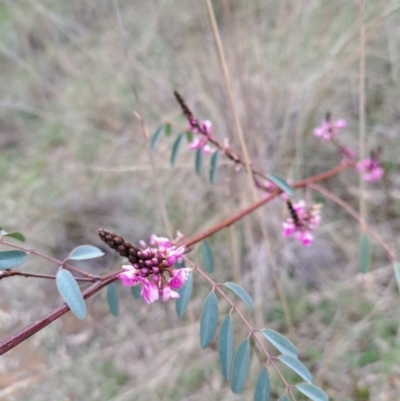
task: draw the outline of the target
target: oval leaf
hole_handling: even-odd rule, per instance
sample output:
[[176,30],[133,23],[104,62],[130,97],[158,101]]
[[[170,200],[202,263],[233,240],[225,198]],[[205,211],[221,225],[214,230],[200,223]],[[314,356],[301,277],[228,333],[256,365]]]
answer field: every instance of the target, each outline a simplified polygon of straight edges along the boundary
[[290,355],[297,357],[298,353],[298,351],[296,347],[285,337],[279,333],[274,330],[270,329],[264,329],[263,328],[262,333],[271,344],[276,348],[283,354]]
[[62,269],[57,272],[56,281],[57,287],[60,294],[63,299],[72,312],[80,319],[84,319],[87,313],[86,306],[85,302],[78,284],[75,279],[69,271],[64,269]]
[[131,287],[131,292],[135,299],[140,299],[141,297],[141,285],[136,285]]
[[200,322],[200,342],[203,349],[209,346],[213,339],[217,328],[218,320],[218,301],[216,296],[214,292],[211,292],[206,298],[203,305],[201,317]]
[[215,151],[217,152],[214,152],[211,158],[210,165],[209,179],[211,184],[215,184],[215,180],[217,169],[219,158],[219,151]]
[[309,383],[311,383],[312,379],[312,375],[311,374],[308,370],[306,366],[295,357],[291,355],[284,355],[280,355],[279,354],[278,359],[295,372],[302,378]]
[[154,151],[158,142],[160,137],[162,134],[164,130],[164,125],[163,125],[158,128],[153,136],[152,135],[150,146],[151,151]]
[[171,165],[174,165],[179,152],[184,135],[185,134],[180,134],[177,138],[174,143],[172,152],[171,157]]
[[188,143],[191,143],[193,141],[194,135],[192,131],[187,131],[185,132],[186,138]]
[[394,262],[393,265],[394,270],[397,283],[399,291],[400,291],[400,263],[396,262]]
[[4,234],[4,236],[10,237],[18,240],[22,242],[25,242],[25,236],[21,233],[17,232],[14,232],[10,233]]
[[202,157],[201,148],[200,148],[196,150],[195,161],[195,167],[196,173],[199,177],[201,175],[202,165],[203,158]]
[[214,270],[214,259],[212,250],[210,245],[208,241],[206,240],[205,239],[202,243],[202,258],[204,266],[207,272],[212,273]]
[[107,286],[107,301],[111,312],[114,316],[118,316],[119,312],[119,301],[118,296],[117,287],[115,282],[113,282]]
[[312,384],[308,383],[300,383],[295,386],[298,390],[309,398],[314,401],[329,401],[329,397],[327,395],[323,390],[316,386]]
[[239,394],[242,390],[246,380],[249,362],[250,352],[250,345],[249,340],[245,339],[239,346],[235,354],[234,358],[232,374],[231,383],[231,389],[235,394]]
[[105,255],[104,254],[99,248],[89,245],[82,245],[72,250],[68,258],[68,259],[75,260],[83,260],[95,258]]
[[236,294],[250,309],[250,310],[254,310],[254,305],[252,299],[248,293],[239,285],[233,282],[225,282],[224,285],[226,287]]
[[172,128],[171,123],[170,125],[169,123],[165,125],[165,134],[168,138],[170,136],[172,132]]
[[269,401],[270,399],[270,379],[268,371],[265,367],[261,371],[257,380],[254,397],[254,401]]
[[232,360],[233,352],[233,334],[232,319],[230,315],[227,315],[224,319],[221,325],[218,344],[219,359],[222,372],[223,375],[226,380],[229,380]]
[[267,178],[279,188],[290,196],[293,196],[294,194],[294,190],[284,179],[277,175],[273,174],[267,174]]
[[192,293],[193,287],[193,277],[192,273],[189,273],[189,275],[185,284],[179,289],[176,291],[180,294],[180,298],[177,299],[175,304],[178,317],[182,317],[186,310]]
[[365,274],[368,270],[370,265],[370,253],[368,236],[364,233],[361,233],[360,237],[359,248],[359,263],[360,271]]
[[27,255],[24,251],[16,250],[9,250],[7,251],[1,251],[0,254],[0,270],[3,270],[10,269],[14,267],[18,266],[24,263],[27,257]]

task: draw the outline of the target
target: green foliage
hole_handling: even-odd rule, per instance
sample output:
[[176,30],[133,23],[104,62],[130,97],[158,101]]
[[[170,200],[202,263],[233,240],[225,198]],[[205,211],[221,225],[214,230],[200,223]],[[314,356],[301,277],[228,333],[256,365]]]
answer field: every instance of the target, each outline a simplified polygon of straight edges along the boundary
[[193,276],[190,272],[187,280],[185,284],[179,289],[176,291],[180,294],[180,298],[177,299],[175,304],[178,317],[182,317],[186,310],[189,303],[193,288]]
[[290,355],[294,357],[297,357],[298,353],[298,351],[296,347],[285,337],[279,333],[271,329],[264,329],[263,328],[262,333],[271,344],[276,348],[283,354]]
[[239,346],[235,354],[234,359],[231,380],[231,389],[235,394],[239,394],[242,390],[244,386],[246,380],[248,369],[250,353],[250,344],[248,339],[244,339]]
[[171,157],[171,165],[174,165],[180,150],[181,144],[184,137],[184,134],[180,134],[177,138],[174,143],[172,152]]
[[84,299],[77,282],[71,273],[68,270],[62,269],[58,271],[56,278],[56,284],[59,292],[64,301],[70,309],[75,315],[77,317],[82,320],[86,317],[87,313],[86,306]]
[[4,270],[13,268],[22,264],[26,261],[27,255],[25,252],[18,250],[8,250],[6,251],[1,251],[0,254],[0,270]]
[[254,304],[251,297],[250,296],[241,286],[233,282],[226,282],[225,281],[224,286],[233,292],[248,306],[250,310],[254,310]]
[[118,296],[117,287],[115,282],[111,282],[107,287],[107,300],[110,310],[110,311],[114,316],[118,316],[119,312],[119,301]]
[[131,292],[135,299],[140,299],[141,297],[141,287],[140,285],[136,285],[131,287],[129,288],[131,288]]
[[232,361],[233,351],[233,330],[232,319],[230,315],[227,315],[224,319],[221,325],[220,330],[218,345],[219,359],[222,372],[223,375],[226,380],[229,380]]
[[211,158],[210,162],[209,179],[211,184],[214,184],[218,165],[219,157],[220,154],[219,151],[215,151],[217,152],[214,152]]
[[271,386],[269,374],[267,369],[263,368],[260,373],[258,377],[255,389],[254,397],[253,401],[269,401],[270,399],[270,388]]
[[289,354],[283,354],[285,355],[280,355],[279,354],[278,359],[292,370],[298,374],[301,378],[309,383],[311,383],[312,379],[312,375],[311,374],[308,370],[306,366],[295,357]]
[[5,237],[8,237],[16,239],[22,242],[25,242],[25,237],[22,233],[16,232],[9,233],[3,232],[2,231],[2,235]]
[[329,399],[325,392],[318,387],[312,384],[308,383],[301,383],[296,385],[296,387],[299,391],[305,395],[313,401],[329,401]]
[[203,349],[209,346],[213,339],[217,328],[218,320],[218,300],[214,292],[211,292],[206,298],[203,305],[201,317],[200,322],[200,342]]
[[201,150],[201,148],[200,148],[196,150],[195,157],[195,170],[197,175],[200,176],[201,174],[202,166],[203,162],[203,158]]
[[202,257],[203,263],[205,268],[208,273],[212,273],[214,270],[214,259],[213,252],[209,243],[206,239],[202,243],[201,247],[202,251]]
[[170,125],[169,123],[165,125],[165,133],[166,137],[169,137],[170,136],[172,132],[172,128],[171,123]]
[[279,188],[290,196],[293,196],[294,194],[294,189],[281,177],[277,175],[273,174],[267,174],[267,178],[272,182]]
[[154,151],[160,138],[164,131],[165,126],[163,125],[159,127],[153,135],[151,139],[150,146],[151,151]]
[[68,258],[68,259],[73,260],[85,260],[100,257],[104,255],[104,251],[103,253],[99,248],[89,245],[82,245],[72,250]]

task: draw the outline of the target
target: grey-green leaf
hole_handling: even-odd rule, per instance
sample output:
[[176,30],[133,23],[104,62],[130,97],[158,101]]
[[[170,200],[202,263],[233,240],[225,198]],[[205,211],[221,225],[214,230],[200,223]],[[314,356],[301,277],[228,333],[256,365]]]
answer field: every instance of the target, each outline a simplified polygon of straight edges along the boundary
[[281,177],[277,175],[273,174],[267,174],[267,178],[272,182],[279,188],[290,196],[293,196],[294,194],[294,189]]
[[212,273],[214,270],[214,261],[213,252],[209,243],[207,240],[203,240],[201,248],[202,248],[202,258],[204,266],[207,272]]
[[150,147],[151,151],[154,151],[158,142],[160,137],[162,134],[164,130],[164,125],[163,125],[159,127],[154,134],[151,139]]
[[361,233],[360,237],[359,248],[359,263],[360,271],[365,274],[368,270],[370,265],[370,253],[368,236],[364,233]]
[[254,401],[269,401],[270,399],[270,387],[271,387],[269,374],[267,369],[264,367],[261,371],[257,380],[254,396]]
[[251,297],[250,296],[241,286],[233,282],[226,282],[225,281],[224,286],[229,289],[237,295],[250,309],[250,310],[254,310],[254,304]]
[[235,354],[234,359],[231,380],[231,389],[235,394],[239,394],[242,390],[244,386],[246,380],[248,369],[250,353],[250,344],[248,338],[240,344]]
[[172,128],[171,123],[170,125],[169,123],[165,125],[165,134],[168,138],[170,136],[172,132]]
[[4,270],[13,268],[14,267],[18,266],[24,263],[27,257],[27,255],[24,251],[16,250],[7,250],[5,251],[1,251],[0,254],[0,270]]
[[111,312],[114,316],[118,316],[119,312],[119,301],[118,296],[117,287],[115,282],[111,282],[107,287],[107,301]]
[[262,333],[271,344],[276,348],[283,354],[291,355],[295,357],[297,357],[298,353],[298,351],[296,347],[285,337],[279,333],[274,330],[270,329],[264,329],[263,328]]
[[229,380],[231,368],[233,352],[233,332],[232,319],[230,315],[227,315],[224,319],[221,325],[220,330],[218,345],[219,359],[222,372],[223,375],[226,380]]
[[289,401],[288,397],[285,395],[281,397],[279,401]]
[[3,236],[5,236],[13,238],[18,240],[22,242],[25,242],[25,237],[22,233],[16,232],[11,232],[13,233],[8,233]]
[[394,270],[397,283],[399,291],[400,291],[400,263],[396,262],[394,262],[393,265]]
[[201,148],[200,148],[196,150],[195,161],[195,166],[196,174],[200,176],[201,174],[203,158],[202,157]]
[[201,317],[200,322],[200,342],[203,349],[209,346],[213,339],[217,328],[218,320],[218,301],[216,296],[214,292],[211,292],[206,298],[203,305]]
[[178,316],[178,317],[182,317],[186,310],[192,293],[193,287],[193,277],[192,273],[189,273],[188,278],[185,284],[178,290],[177,291],[180,295],[180,299],[179,297],[176,301],[176,312]]
[[75,260],[83,260],[95,258],[99,257],[104,255],[104,252],[103,252],[98,248],[94,246],[88,245],[82,245],[72,250],[68,258],[68,259]]
[[327,395],[323,390],[316,386],[312,384],[308,383],[300,383],[296,385],[296,387],[299,391],[305,395],[313,401],[329,401],[329,397]]
[[312,375],[311,374],[308,370],[306,366],[295,357],[291,355],[285,354],[287,355],[280,355],[279,354],[278,359],[295,372],[306,381],[310,383],[311,383],[312,379]]
[[131,292],[135,299],[140,299],[141,297],[141,285],[136,285],[131,287]]
[[80,319],[84,319],[87,314],[86,305],[82,294],[78,284],[72,274],[68,270],[62,269],[58,271],[56,278],[56,284],[59,292],[61,296],[67,305],[74,314]]
[[184,134],[180,134],[177,138],[174,143],[172,152],[171,157],[171,165],[174,165],[178,155],[181,145],[183,138],[184,138]]
[[194,135],[192,131],[187,131],[185,132],[186,138],[188,143],[191,143],[193,141]]
[[219,157],[219,151],[215,151],[217,152],[214,152],[211,158],[210,164],[209,179],[211,184],[214,184],[218,165]]

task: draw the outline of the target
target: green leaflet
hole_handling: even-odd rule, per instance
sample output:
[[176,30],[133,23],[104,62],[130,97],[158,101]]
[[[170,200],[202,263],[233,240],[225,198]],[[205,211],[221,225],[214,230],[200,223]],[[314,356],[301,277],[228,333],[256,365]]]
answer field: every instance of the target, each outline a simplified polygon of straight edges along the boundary
[[85,260],[99,257],[104,255],[104,252],[103,252],[98,248],[94,246],[88,245],[82,245],[72,250],[68,258],[68,259],[75,260]]
[[201,174],[203,159],[201,151],[201,148],[200,148],[196,150],[195,159],[195,170],[197,175],[200,176]]
[[235,394],[239,394],[242,390],[244,386],[246,380],[248,369],[250,353],[250,344],[248,339],[245,339],[239,346],[235,354],[234,359],[231,380],[231,389]]
[[180,150],[181,144],[184,137],[184,134],[180,134],[177,138],[174,143],[172,152],[171,157],[171,163],[172,167],[174,165]]
[[87,314],[86,305],[83,296],[79,287],[75,279],[69,271],[64,269],[58,271],[56,278],[56,284],[59,292],[61,296],[67,305],[74,314],[80,319],[85,319]]
[[180,294],[180,298],[177,299],[175,304],[178,317],[182,317],[186,310],[192,293],[193,287],[193,276],[190,272],[187,280],[185,284],[179,289],[176,291]]
[[214,270],[214,261],[213,252],[209,243],[206,239],[202,243],[201,247],[202,251],[202,258],[204,266],[207,272],[212,273]]
[[227,315],[224,319],[221,325],[218,343],[219,360],[223,376],[227,380],[229,380],[231,368],[233,352],[233,332],[232,319],[230,315]]
[[279,333],[271,329],[264,329],[263,328],[262,333],[271,344],[276,348],[283,354],[293,355],[291,356],[297,357],[298,353],[298,351],[296,347],[285,337]]
[[151,139],[150,146],[151,151],[154,151],[159,140],[164,130],[164,124],[157,129],[155,133],[152,137]]
[[251,297],[250,296],[241,286],[233,282],[226,282],[225,281],[224,286],[233,292],[248,306],[250,310],[254,310],[254,304]]
[[107,287],[107,300],[110,310],[110,311],[114,316],[118,316],[119,312],[119,301],[118,296],[117,287],[115,282],[111,282]]
[[218,301],[216,296],[214,292],[211,292],[206,298],[203,305],[201,317],[200,322],[200,342],[203,349],[209,346],[213,339],[217,328],[218,320]]
[[296,387],[299,391],[305,395],[313,401],[329,401],[329,397],[327,395],[323,390],[316,386],[312,384],[308,383],[300,383],[296,385]]
[[270,388],[271,386],[269,374],[267,369],[263,368],[260,373],[257,380],[254,397],[253,401],[269,401],[270,399]]
[[360,237],[359,248],[359,261],[360,271],[365,274],[368,270],[370,265],[370,252],[369,241],[368,237],[365,233],[361,233]]
[[267,174],[267,178],[272,182],[279,188],[290,196],[293,196],[294,194],[294,189],[281,177],[277,175],[273,174]]
[[4,270],[13,268],[22,264],[26,261],[27,257],[27,255],[24,251],[16,250],[8,250],[4,251],[0,251],[0,270]]

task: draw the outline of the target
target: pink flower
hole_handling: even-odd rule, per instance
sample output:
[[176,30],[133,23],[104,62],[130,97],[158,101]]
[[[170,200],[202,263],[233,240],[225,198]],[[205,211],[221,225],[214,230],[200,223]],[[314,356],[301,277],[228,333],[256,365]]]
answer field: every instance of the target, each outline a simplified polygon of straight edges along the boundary
[[347,164],[355,159],[356,155],[354,150],[352,148],[345,146],[339,146],[340,153],[342,154],[342,159],[341,163],[343,164]]
[[191,270],[190,268],[183,268],[179,269],[176,269],[173,273],[173,275],[169,283],[171,288],[176,289],[178,289],[182,287],[186,282]]
[[337,120],[335,123],[331,123],[329,115],[322,123],[321,126],[314,129],[314,134],[315,136],[320,137],[325,140],[330,140],[339,133],[339,130],[347,126],[347,124],[346,120],[342,119]]
[[307,207],[305,200],[301,200],[293,204],[289,201],[287,202],[291,215],[282,225],[283,230],[282,235],[284,237],[288,237],[292,235],[297,239],[301,241],[304,246],[310,246],[312,243],[314,238],[311,232],[316,229],[322,219],[319,212],[319,207],[315,205],[311,207]]
[[172,267],[178,259],[182,258],[186,248],[185,246],[176,247],[171,245],[171,241],[167,238],[163,237],[159,237],[154,234],[150,237],[150,247],[143,248],[146,245],[144,241],[139,242],[143,249],[133,246],[134,253],[129,255],[129,259],[132,260],[132,265],[123,265],[124,272],[120,273],[118,276],[124,286],[130,286],[141,285],[141,294],[146,303],[153,303],[161,297],[164,302],[170,299],[179,298],[179,294],[175,290],[180,288],[186,281],[189,274],[190,268],[186,268],[178,270]]
[[211,146],[207,144],[208,140],[206,136],[201,138],[196,138],[189,144],[189,148],[190,150],[194,150],[201,149],[201,151],[202,155],[205,155],[210,154],[215,152],[215,149],[211,147]]
[[362,174],[364,180],[369,182],[374,181],[379,179],[383,176],[384,172],[384,170],[381,166],[379,160],[369,158],[364,160],[358,161],[355,167],[358,172]]

